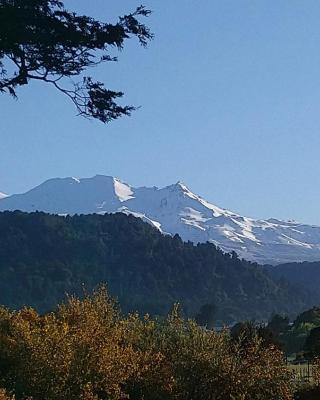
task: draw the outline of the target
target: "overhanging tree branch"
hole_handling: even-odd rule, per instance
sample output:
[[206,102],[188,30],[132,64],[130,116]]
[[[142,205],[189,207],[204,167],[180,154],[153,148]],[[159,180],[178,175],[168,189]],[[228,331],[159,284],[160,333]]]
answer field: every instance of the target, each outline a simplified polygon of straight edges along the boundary
[[[135,108],[131,106],[119,106],[116,101],[123,96],[122,92],[106,89],[102,82],[94,82],[91,76],[82,78],[79,83],[74,83],[70,78],[80,76],[89,68],[106,62],[117,61],[116,57],[110,55],[111,48],[122,49],[126,40],[132,37],[137,37],[140,44],[144,47],[153,36],[148,27],[139,22],[139,18],[148,16],[151,12],[141,5],[132,13],[119,18],[116,24],[103,23],[87,16],[80,16],[75,13],[66,10],[62,2],[55,0],[0,0],[0,92],[8,93],[16,98],[16,91],[19,86],[29,84],[32,79],[50,84],[60,92],[68,97],[76,107],[78,114],[88,118],[94,118],[106,123],[123,115],[129,115]],[[13,64],[8,73],[6,60],[10,60]],[[68,81],[63,85],[64,80]]]

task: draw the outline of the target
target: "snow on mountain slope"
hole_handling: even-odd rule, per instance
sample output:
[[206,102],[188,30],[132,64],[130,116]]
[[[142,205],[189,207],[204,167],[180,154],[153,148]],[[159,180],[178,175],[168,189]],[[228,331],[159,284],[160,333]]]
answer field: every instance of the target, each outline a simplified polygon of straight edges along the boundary
[[297,261],[311,261],[320,260],[320,227],[272,219],[266,220],[257,220],[239,215],[211,204],[190,191],[185,185],[180,182],[160,189],[156,187],[149,188],[145,187],[134,188],[116,178],[100,175],[90,178],[57,178],[49,180],[31,190],[26,193],[0,198],[0,211],[9,210],[19,210],[31,212],[36,210],[63,215],[70,214],[108,213],[121,212],[134,215],[153,225],[163,233],[172,234],[178,233],[184,240],[190,240],[196,243],[209,241],[214,243],[227,252],[236,251],[240,257],[262,263],[269,263],[273,264]]
[[2,199],[8,197],[8,195],[4,193],[0,192],[0,199]]

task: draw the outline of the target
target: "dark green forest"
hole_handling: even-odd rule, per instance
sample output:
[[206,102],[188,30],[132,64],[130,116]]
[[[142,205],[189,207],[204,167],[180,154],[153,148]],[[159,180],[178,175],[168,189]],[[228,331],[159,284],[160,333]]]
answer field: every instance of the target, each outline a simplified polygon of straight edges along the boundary
[[27,305],[36,308],[40,313],[52,310],[68,294],[82,295],[86,291],[90,291],[102,283],[106,283],[110,293],[118,298],[124,312],[137,311],[154,315],[166,315],[174,302],[180,302],[185,316],[195,317],[208,304],[214,311],[215,322],[228,322],[247,319],[266,319],[274,312],[292,315],[313,305],[308,292],[294,288],[283,279],[279,280],[274,279],[256,264],[239,259],[235,253],[225,254],[214,245],[209,243],[195,245],[190,242],[184,243],[179,236],[165,236],[148,224],[134,217],[122,214],[102,215],[57,216],[38,212],[30,214],[17,211],[0,213],[0,303],[14,309]]
[[265,270],[273,277],[277,279],[284,279],[294,285],[298,285],[312,292],[314,297],[320,300],[320,261],[316,262],[311,262],[289,263],[281,264],[275,267],[273,266],[264,266]]

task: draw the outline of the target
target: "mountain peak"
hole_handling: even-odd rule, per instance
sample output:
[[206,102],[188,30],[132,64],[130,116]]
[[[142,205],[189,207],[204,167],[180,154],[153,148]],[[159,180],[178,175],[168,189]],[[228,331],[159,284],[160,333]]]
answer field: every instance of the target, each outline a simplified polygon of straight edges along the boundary
[[189,188],[181,181],[178,181],[175,185],[181,189],[182,190],[188,192],[190,192]]
[[183,193],[193,197],[199,197],[195,195],[182,181],[179,181],[174,184],[167,186],[166,188],[170,189],[170,191]]
[[9,210],[20,210],[28,212],[41,211],[53,214],[82,214],[123,212],[139,217],[155,226],[162,232],[174,235],[179,234],[183,240],[189,240],[195,243],[208,241],[214,243],[226,252],[235,251],[241,258],[271,264],[300,261],[314,261],[320,259],[320,227],[290,222],[286,222],[275,219],[263,220],[248,218],[218,207],[195,194],[181,181],[163,188],[135,188],[115,177],[103,175],[97,175],[90,178],[55,178],[47,181],[24,194],[7,196],[0,193],[0,211]]

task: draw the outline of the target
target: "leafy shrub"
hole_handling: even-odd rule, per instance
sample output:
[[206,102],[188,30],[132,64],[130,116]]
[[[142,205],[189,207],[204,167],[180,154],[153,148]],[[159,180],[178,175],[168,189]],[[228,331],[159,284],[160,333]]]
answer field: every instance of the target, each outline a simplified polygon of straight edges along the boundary
[[[87,295],[81,300],[72,296],[55,311],[42,316],[29,307],[13,312],[4,308],[0,309],[0,385],[10,393],[14,393],[16,399],[51,400],[118,400],[128,398],[135,400],[220,400],[224,399],[249,400],[291,400],[292,396],[290,375],[284,364],[282,353],[273,346],[267,347],[256,335],[245,347],[232,340],[227,331],[219,332],[204,329],[191,320],[181,319],[177,305],[166,320],[156,320],[146,316],[142,319],[136,313],[123,318],[117,305],[103,287],[91,296]],[[11,399],[5,392],[0,392],[0,399]]]

